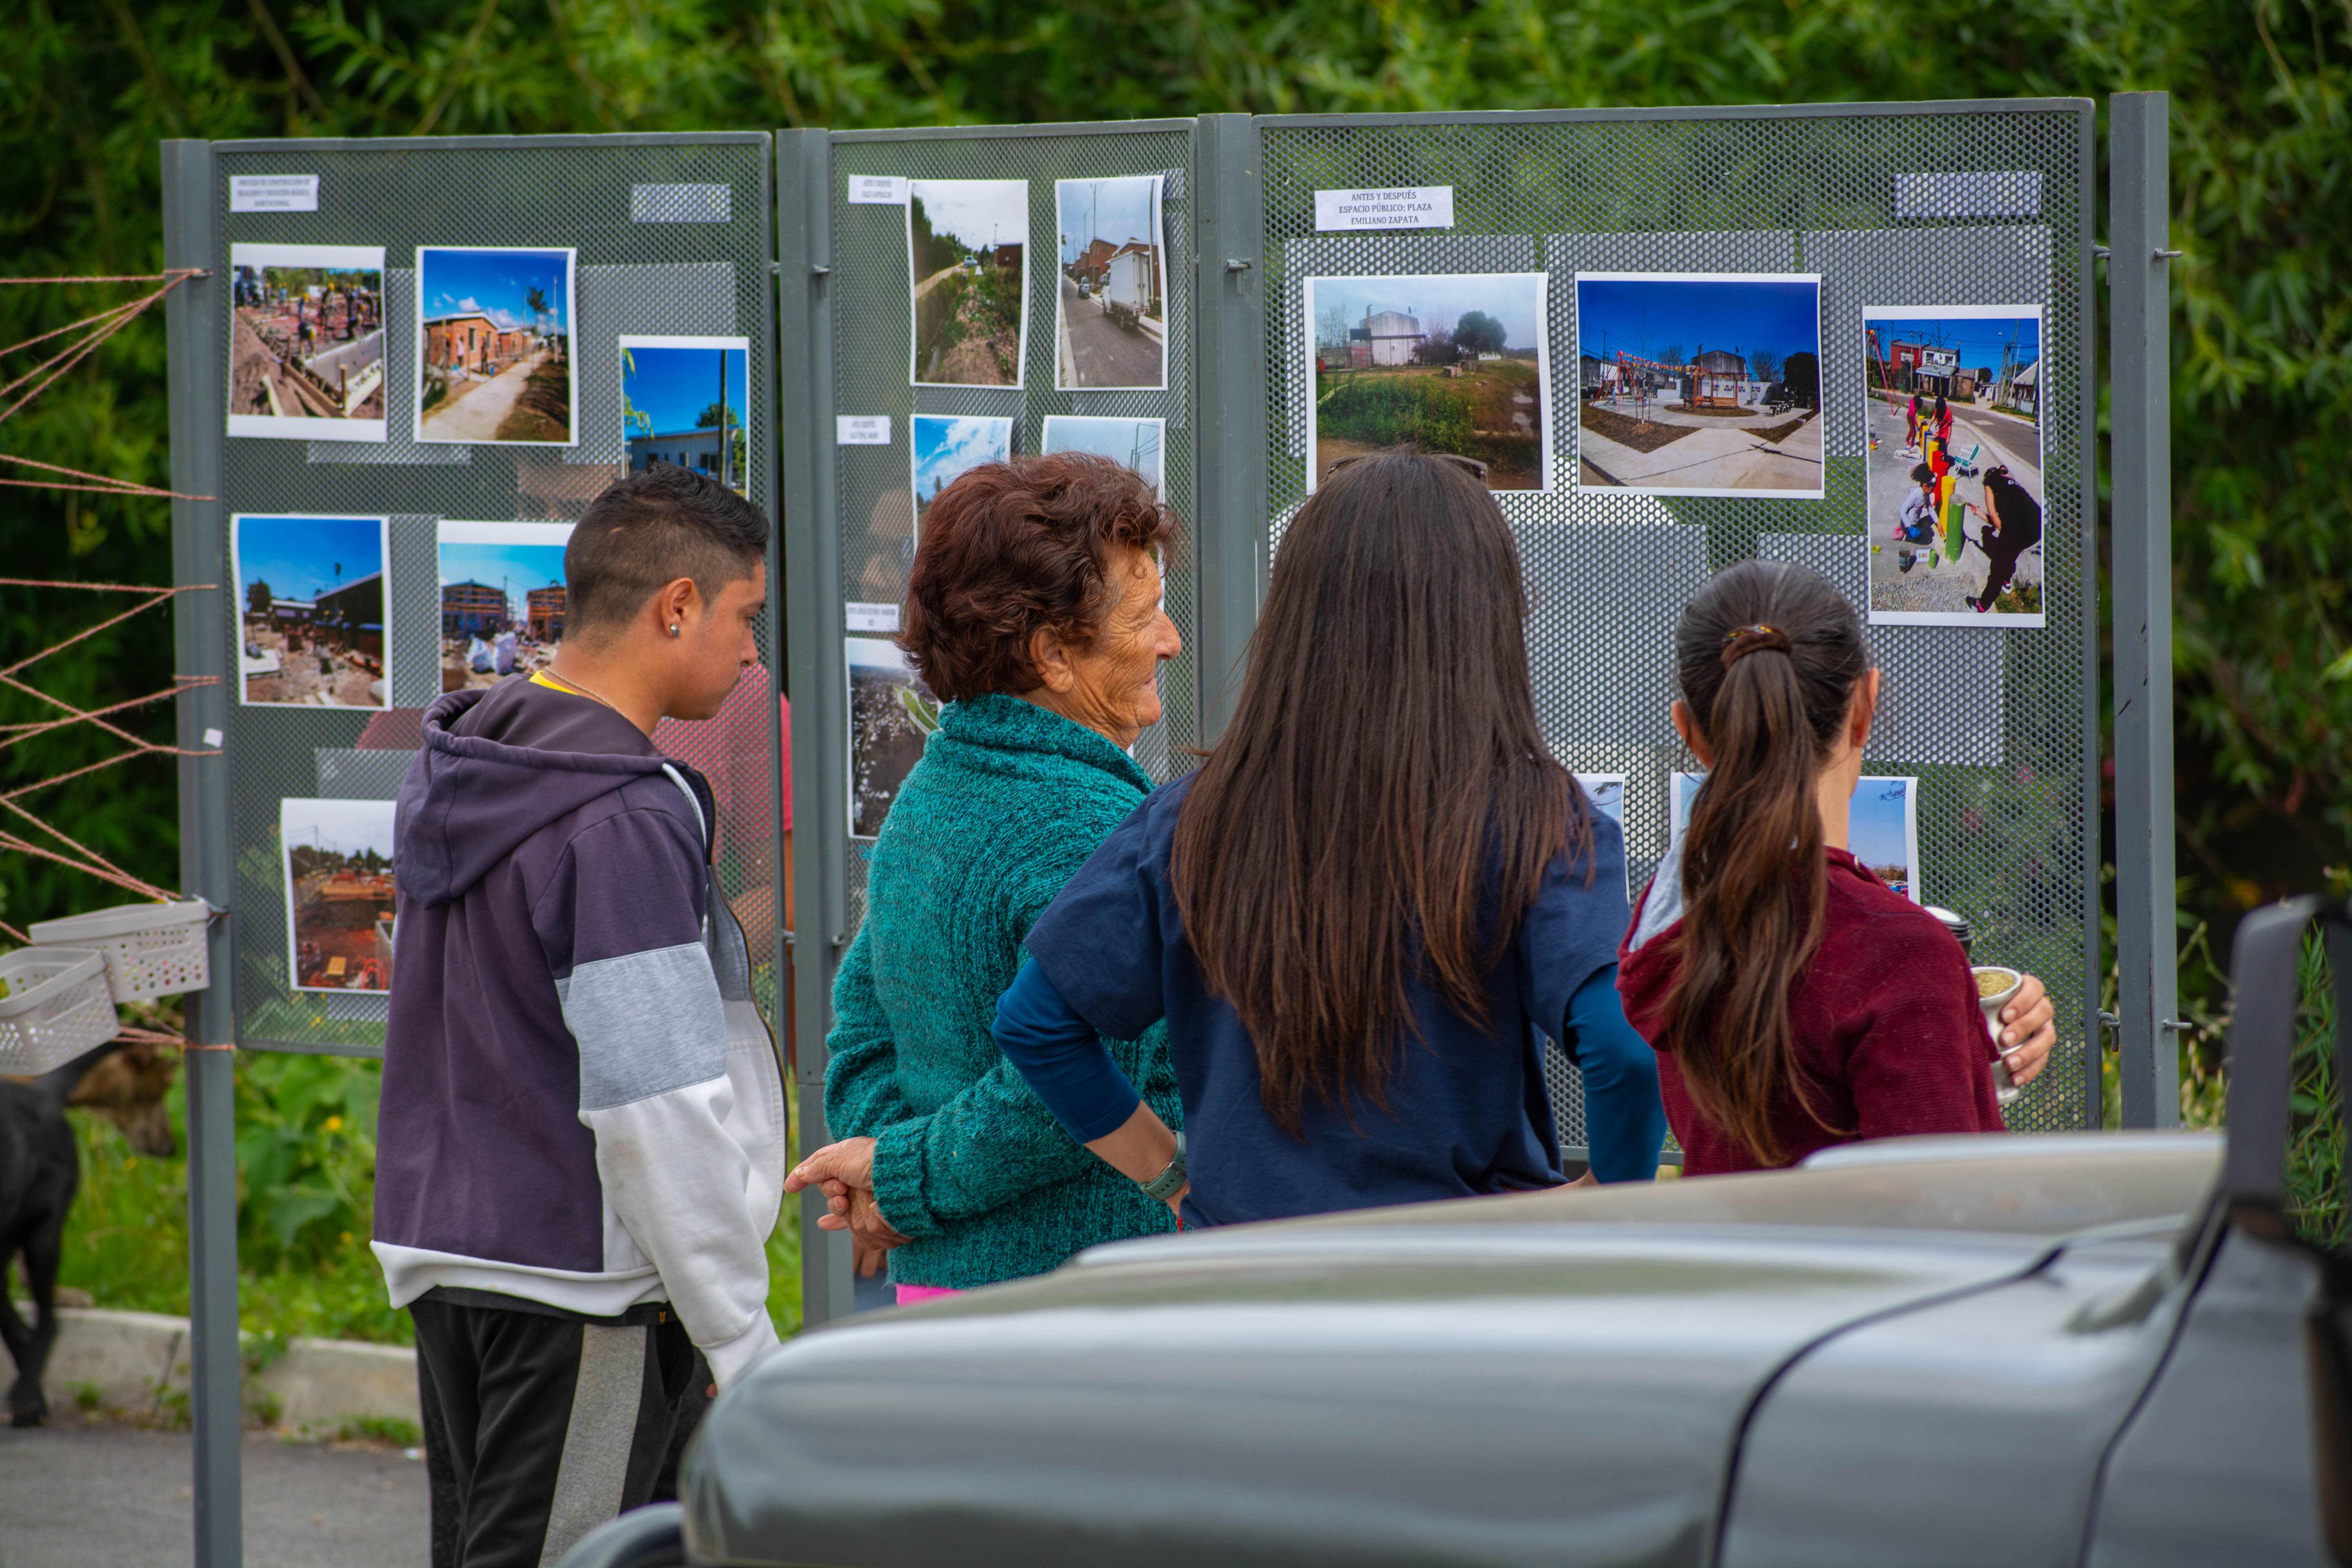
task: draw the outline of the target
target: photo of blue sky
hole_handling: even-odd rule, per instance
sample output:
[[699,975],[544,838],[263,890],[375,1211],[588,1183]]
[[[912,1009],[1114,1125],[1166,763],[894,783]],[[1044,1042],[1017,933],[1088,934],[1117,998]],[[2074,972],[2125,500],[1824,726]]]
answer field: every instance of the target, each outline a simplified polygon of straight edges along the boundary
[[1997,375],[2004,363],[2003,348],[2013,347],[2015,365],[2021,368],[2038,362],[2041,324],[2036,315],[1994,319],[1873,310],[1866,317],[1864,325],[1876,338],[1870,352],[1881,363],[1890,358],[1894,343],[1897,341],[1957,351],[1959,364],[1966,369],[1990,368]]
[[241,515],[236,521],[236,552],[238,574],[238,605],[244,605],[248,584],[266,581],[275,599],[311,601],[337,587],[383,571],[382,519],[372,518],[315,517]]
[[[528,328],[551,336],[569,332],[571,254],[567,251],[515,249],[475,250],[419,247],[421,314],[425,320],[479,311],[504,329]],[[530,289],[541,289],[545,310],[534,312],[530,304]]]
[[1087,452],[1108,457],[1135,470],[1164,500],[1162,449],[1164,442],[1163,421],[1157,418],[1052,416],[1046,419],[1041,449],[1045,452]]
[[623,395],[630,437],[692,432],[704,410],[719,402],[722,374],[730,427],[742,427],[749,397],[748,354],[740,348],[656,346],[631,339],[623,346]]
[[910,201],[919,201],[932,233],[950,235],[973,251],[983,251],[1004,244],[1025,245],[1028,216],[1027,183],[1023,180],[917,180],[909,183]]
[[1761,348],[1783,359],[1794,353],[1819,354],[1819,290],[1817,282],[1763,282],[1726,279],[1605,279],[1587,276],[1576,280],[1579,353],[1610,361],[1618,353],[1656,361],[1671,349],[1679,350],[1684,364],[1706,350],[1727,350],[1746,356]]
[[1062,265],[1071,265],[1097,237],[1118,247],[1131,240],[1156,246],[1155,198],[1159,184],[1157,175],[1067,181],[1057,182],[1059,255]]
[[1008,418],[970,417],[917,415],[912,417],[913,476],[919,512],[940,489],[973,467],[1010,457],[1013,422]]
[[1623,827],[1624,779],[1618,775],[1576,774],[1576,778],[1587,799],[1597,811]]
[[564,583],[564,545],[536,542],[488,543],[444,542],[438,545],[440,584],[469,582],[502,588],[517,605],[516,614],[529,590]]
[[1906,884],[1916,877],[1907,834],[1909,778],[1867,777],[1861,780],[1850,804],[1850,849],[1862,864],[1885,874],[1888,868],[1902,868]]

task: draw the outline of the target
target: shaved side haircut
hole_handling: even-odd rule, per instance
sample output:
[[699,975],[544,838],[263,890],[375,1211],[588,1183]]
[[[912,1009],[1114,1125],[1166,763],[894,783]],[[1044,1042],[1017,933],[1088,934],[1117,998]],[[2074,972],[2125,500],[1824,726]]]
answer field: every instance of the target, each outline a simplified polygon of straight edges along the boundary
[[680,578],[691,578],[704,601],[714,604],[729,584],[750,576],[764,557],[772,525],[758,507],[730,489],[686,468],[660,463],[616,480],[592,502],[574,528],[565,552],[566,634],[593,645],[618,634],[659,588]]

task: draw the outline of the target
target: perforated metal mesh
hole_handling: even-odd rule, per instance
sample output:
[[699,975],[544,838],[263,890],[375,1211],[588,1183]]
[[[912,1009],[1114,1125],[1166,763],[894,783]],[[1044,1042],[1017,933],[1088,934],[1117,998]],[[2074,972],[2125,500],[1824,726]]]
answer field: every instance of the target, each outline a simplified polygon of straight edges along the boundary
[[[2082,1019],[2092,768],[2082,649],[2096,598],[2083,552],[2082,313],[2071,261],[2083,201],[2076,111],[2041,107],[1971,113],[1350,124],[1264,121],[1272,546],[1305,491],[1310,367],[1303,359],[1305,277],[1543,269],[1549,275],[1551,489],[1505,494],[1533,598],[1529,634],[1540,718],[1557,756],[1575,771],[1626,773],[1625,827],[1637,893],[1667,845],[1667,773],[1694,766],[1669,725],[1674,617],[1709,572],[1748,556],[1799,561],[1825,572],[1861,604],[1865,569],[1862,307],[1870,304],[2042,304],[2045,628],[1872,628],[1887,694],[1867,768],[1918,776],[1921,879],[1926,897],[1971,920],[1979,955],[2042,975],[2056,999],[2061,1043],[2050,1067],[2007,1115],[2013,1130],[2086,1126]],[[1577,488],[1575,274],[1579,271],[1811,271],[1822,274],[1826,484],[1821,500],[1649,499]],[[1317,189],[1453,186],[1457,221],[1448,235],[1318,235],[1313,226]],[[2038,211],[1996,218],[1912,218],[1897,208],[1898,180],[1916,173],[2024,172],[2032,180],[1998,182],[2010,215],[2038,182]],[[1580,1080],[1556,1049],[1546,1057],[1563,1144],[1585,1143]]]
[[[843,601],[896,604],[903,600],[913,553],[911,415],[1011,417],[1016,453],[1036,453],[1050,414],[1163,418],[1167,503],[1188,522],[1197,516],[1192,408],[1193,303],[1190,131],[1088,131],[950,138],[836,139],[834,148],[833,255],[836,409],[841,416],[890,415],[891,445],[836,447]],[[848,181],[861,175],[1028,181],[1027,319],[1020,388],[910,386],[909,259],[906,207],[847,202]],[[1057,235],[1056,180],[1144,175],[1163,177],[1166,391],[1066,391],[1056,389]],[[1134,754],[1162,783],[1190,765],[1183,750],[1197,742],[1198,713],[1193,658],[1197,577],[1189,542],[1166,576],[1167,608],[1187,643],[1186,653],[1162,668],[1163,720],[1139,741]],[[866,845],[852,841],[847,859],[849,930],[864,918]]]
[[[219,276],[226,276],[230,245],[257,242],[383,246],[389,441],[384,444],[224,439],[222,504],[229,513],[361,513],[390,517],[387,649],[392,712],[231,706],[228,741],[236,882],[233,917],[241,1045],[375,1054],[382,1050],[385,1001],[381,995],[297,993],[289,988],[285,898],[277,825],[281,796],[391,799],[419,737],[420,709],[441,690],[436,521],[572,519],[622,470],[626,456],[620,416],[617,337],[623,333],[741,335],[751,340],[751,496],[776,519],[768,138],[740,135],[391,143],[231,143],[218,149]],[[579,445],[573,447],[418,445],[414,439],[417,306],[417,246],[572,247],[576,251],[572,347]],[[746,913],[774,892],[775,769],[759,718],[774,728],[777,660],[761,629],[762,665],[729,714],[703,725],[665,725],[659,743],[710,776],[720,795],[721,887]],[[228,183],[238,174],[318,174],[316,213],[232,214]],[[776,984],[772,964],[761,964],[754,995],[772,1019]],[[222,289],[221,342],[230,342],[229,290]]]

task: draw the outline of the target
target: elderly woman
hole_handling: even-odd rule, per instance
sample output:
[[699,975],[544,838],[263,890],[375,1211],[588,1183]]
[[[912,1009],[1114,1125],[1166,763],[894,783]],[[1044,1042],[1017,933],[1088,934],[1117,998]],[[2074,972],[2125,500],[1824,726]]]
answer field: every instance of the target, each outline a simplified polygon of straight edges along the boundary
[[[966,472],[928,506],[898,642],[944,706],[940,728],[893,803],[869,862],[866,918],[836,977],[825,1112],[837,1142],[806,1158],[787,1180],[787,1191],[820,1183],[834,1201],[822,1226],[854,1230],[866,1253],[884,1246],[900,1301],[1047,1271],[1088,1245],[1175,1228],[1170,1208],[1073,1142],[995,1047],[989,1031],[996,1003],[1024,961],[1021,944],[1041,911],[1153,786],[1127,752],[1160,714],[1156,667],[1180,651],[1179,634],[1161,607],[1160,552],[1173,541],[1173,520],[1137,474],[1103,458],[1074,454],[1023,458]],[[1173,1121],[1181,1115],[1160,1026],[1106,1047],[1155,1110]]]

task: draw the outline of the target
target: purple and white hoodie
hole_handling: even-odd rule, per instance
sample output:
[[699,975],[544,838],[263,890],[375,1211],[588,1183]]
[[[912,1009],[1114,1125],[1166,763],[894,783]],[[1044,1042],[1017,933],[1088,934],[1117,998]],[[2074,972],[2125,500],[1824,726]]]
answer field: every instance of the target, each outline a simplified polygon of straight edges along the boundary
[[751,1002],[746,942],[710,872],[713,799],[698,773],[666,758],[617,711],[562,689],[518,678],[444,696],[426,710],[422,748],[397,796],[398,918],[382,1089],[373,1245],[396,1308],[437,1287],[511,1296],[587,1318],[615,1318],[638,1303],[667,1300],[725,1386],[779,1342],[766,1310],[769,1277],[764,1244],[777,1219],[786,1163],[784,1092],[773,1040]]

